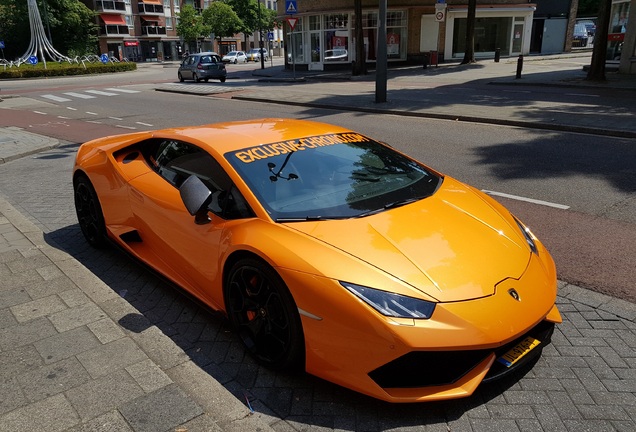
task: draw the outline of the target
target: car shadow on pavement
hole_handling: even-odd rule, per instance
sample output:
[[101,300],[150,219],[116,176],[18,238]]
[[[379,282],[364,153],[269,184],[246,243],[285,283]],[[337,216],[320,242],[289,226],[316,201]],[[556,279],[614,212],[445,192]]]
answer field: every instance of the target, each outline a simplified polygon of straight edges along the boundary
[[371,431],[449,423],[462,417],[467,411],[478,410],[485,402],[501,397],[504,390],[513,386],[528,371],[524,368],[509,378],[482,385],[473,396],[463,399],[423,404],[389,404],[343,388],[307,374],[295,374],[272,371],[260,365],[249,355],[223,315],[208,308],[114,246],[103,249],[94,249],[85,242],[78,225],[74,224],[45,234],[45,239],[49,244],[66,252],[77,260],[139,312],[113,317],[130,334],[140,334],[154,326],[170,338],[192,361],[220,383],[240,401],[249,400],[252,409],[301,428],[305,425],[330,429],[363,430]]

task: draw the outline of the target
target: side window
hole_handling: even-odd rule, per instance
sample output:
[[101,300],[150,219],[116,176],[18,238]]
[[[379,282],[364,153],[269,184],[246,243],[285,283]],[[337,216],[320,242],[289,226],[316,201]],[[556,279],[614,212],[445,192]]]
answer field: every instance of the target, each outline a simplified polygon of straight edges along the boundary
[[233,184],[230,178],[214,158],[203,150],[190,144],[174,140],[150,140],[142,146],[142,152],[147,162],[154,171],[177,189],[189,176],[194,175],[203,181],[213,194],[217,193],[221,210],[209,208],[216,211],[218,215],[227,219],[234,219],[254,216],[245,200]]

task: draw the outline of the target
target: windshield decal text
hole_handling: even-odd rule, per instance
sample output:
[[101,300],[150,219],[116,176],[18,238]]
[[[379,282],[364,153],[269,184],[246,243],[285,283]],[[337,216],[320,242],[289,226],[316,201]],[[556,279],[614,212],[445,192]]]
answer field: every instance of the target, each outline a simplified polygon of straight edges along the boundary
[[343,133],[337,134],[322,135],[291,140],[262,145],[242,150],[235,153],[235,156],[244,163],[250,163],[259,160],[292,152],[310,149],[337,144],[360,142],[368,142],[371,140],[362,135],[355,133]]

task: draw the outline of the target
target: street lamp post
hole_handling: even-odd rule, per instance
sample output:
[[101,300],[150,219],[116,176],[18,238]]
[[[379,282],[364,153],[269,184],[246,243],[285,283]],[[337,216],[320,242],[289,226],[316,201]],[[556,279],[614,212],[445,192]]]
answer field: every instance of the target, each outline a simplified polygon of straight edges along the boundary
[[258,9],[259,31],[259,54],[261,65],[261,69],[264,69],[264,62],[263,47],[264,47],[262,31],[261,7],[261,0],[258,0]]

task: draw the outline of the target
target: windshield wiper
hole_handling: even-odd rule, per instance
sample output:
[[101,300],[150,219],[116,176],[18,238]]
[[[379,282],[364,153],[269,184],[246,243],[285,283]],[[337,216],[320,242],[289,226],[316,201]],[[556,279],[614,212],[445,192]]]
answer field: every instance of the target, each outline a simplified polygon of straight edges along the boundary
[[296,222],[313,221],[317,221],[335,219],[339,219],[341,218],[337,218],[318,216],[305,216],[307,217],[287,218],[277,218],[276,217],[275,222],[279,222],[283,223],[288,222]]
[[391,209],[403,206],[420,200],[420,198],[409,198],[407,199],[399,200],[388,203],[383,206],[383,207],[365,212],[360,214],[355,217],[360,218],[368,216],[375,214]]

